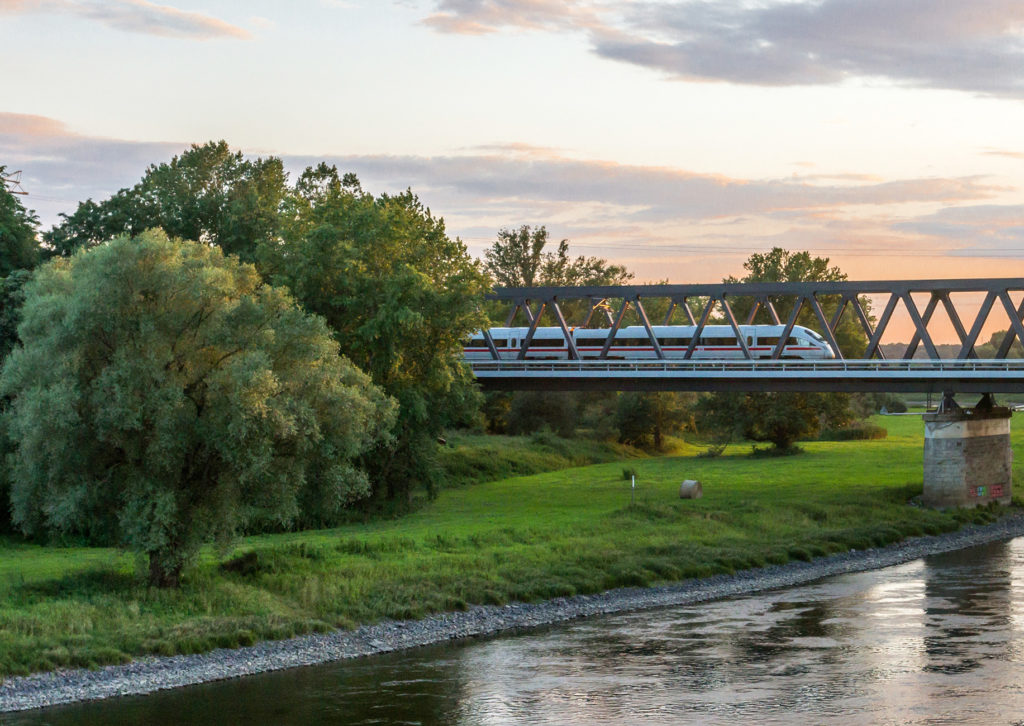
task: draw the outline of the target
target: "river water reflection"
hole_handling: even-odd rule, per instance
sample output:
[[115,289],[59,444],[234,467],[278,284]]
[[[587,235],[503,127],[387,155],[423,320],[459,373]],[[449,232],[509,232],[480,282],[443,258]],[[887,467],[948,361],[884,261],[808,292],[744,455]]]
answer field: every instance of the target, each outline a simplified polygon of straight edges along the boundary
[[176,691],[8,716],[11,724],[347,724],[636,724],[721,723],[1024,724],[1024,538],[924,559],[889,569],[832,578],[810,585],[706,604],[597,618],[537,631],[193,687]]

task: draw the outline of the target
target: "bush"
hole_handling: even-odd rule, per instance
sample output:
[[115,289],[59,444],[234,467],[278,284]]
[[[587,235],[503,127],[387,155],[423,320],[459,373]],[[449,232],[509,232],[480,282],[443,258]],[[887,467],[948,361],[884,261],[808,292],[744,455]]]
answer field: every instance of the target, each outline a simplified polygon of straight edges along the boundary
[[569,392],[546,392],[524,391],[514,393],[506,417],[508,433],[515,435],[532,434],[547,427],[559,436],[567,438],[574,435],[577,416],[577,399]]
[[760,448],[752,444],[751,449],[750,456],[754,458],[772,458],[798,455],[804,453],[804,449],[795,445],[791,445],[785,448],[780,448],[775,446],[764,448]]
[[644,447],[653,443],[655,449],[662,450],[664,437],[683,429],[685,424],[691,417],[689,406],[692,397],[672,392],[644,393],[634,392],[624,392],[618,397],[614,414],[614,420],[618,433],[618,438],[621,443]]
[[886,393],[869,393],[865,394],[854,394],[850,399],[851,409],[855,416],[862,419],[874,414],[880,413],[883,409],[889,413],[903,413],[907,412],[907,406],[903,398],[896,394]]
[[888,432],[886,428],[872,424],[862,424],[860,425],[837,429],[827,429],[822,431],[818,440],[827,441],[874,440],[887,438]]
[[906,402],[900,397],[894,394],[888,395],[883,403],[884,408],[890,413],[906,413],[908,409]]

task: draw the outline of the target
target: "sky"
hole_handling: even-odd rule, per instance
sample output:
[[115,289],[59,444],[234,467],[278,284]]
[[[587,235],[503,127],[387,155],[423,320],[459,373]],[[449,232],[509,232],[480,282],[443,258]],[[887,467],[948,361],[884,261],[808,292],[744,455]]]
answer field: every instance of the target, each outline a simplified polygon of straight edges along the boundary
[[[100,200],[140,179],[147,165],[168,160],[193,144],[222,138],[247,154],[281,156],[293,175],[309,164],[326,159],[376,193],[411,188],[479,256],[501,228],[540,224],[577,254],[596,255],[629,266],[638,281],[711,282],[742,273],[745,258],[776,246],[827,256],[854,280],[1024,276],[1024,3],[1019,0],[376,0],[0,0],[0,163],[21,173],[26,205],[38,211],[44,230],[86,198]],[[937,338],[950,335],[937,314]]]

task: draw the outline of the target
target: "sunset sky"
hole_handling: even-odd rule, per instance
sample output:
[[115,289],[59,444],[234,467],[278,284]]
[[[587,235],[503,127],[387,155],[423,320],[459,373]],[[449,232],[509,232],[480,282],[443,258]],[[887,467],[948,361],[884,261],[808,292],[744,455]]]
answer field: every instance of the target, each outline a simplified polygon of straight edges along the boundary
[[603,0],[168,0],[0,0],[0,164],[23,171],[22,183],[45,228],[87,196],[100,199],[139,180],[147,164],[166,160],[191,144],[221,138],[250,155],[281,155],[292,172],[324,158],[357,175],[374,193],[412,188],[477,255],[506,226],[546,224],[554,239],[569,238],[575,251],[627,264],[640,281],[709,282],[736,273],[748,255],[777,246],[827,255],[854,279],[1024,276],[1024,3],[1019,0],[723,0],[715,2]]

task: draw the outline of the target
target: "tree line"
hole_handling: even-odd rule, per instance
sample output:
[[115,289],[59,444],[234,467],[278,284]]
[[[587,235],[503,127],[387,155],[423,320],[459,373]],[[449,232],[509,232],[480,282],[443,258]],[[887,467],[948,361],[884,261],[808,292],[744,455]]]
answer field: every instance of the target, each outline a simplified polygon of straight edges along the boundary
[[[412,192],[372,195],[356,178],[324,163],[307,168],[291,182],[278,157],[248,159],[222,141],[193,146],[168,162],[149,166],[138,183],[100,201],[86,200],[40,236],[38,217],[0,188],[0,440],[6,461],[0,489],[0,529],[32,537],[128,547],[147,556],[152,585],[175,586],[203,543],[228,540],[238,532],[331,526],[355,508],[401,511],[418,489],[433,494],[444,483],[436,451],[444,431],[463,426],[518,433],[549,427],[563,436],[588,426],[593,435],[660,448],[665,437],[686,427],[773,442],[782,449],[824,425],[842,425],[858,415],[849,398],[774,394],[697,396],[678,394],[481,394],[460,356],[471,332],[502,320],[507,311],[488,307],[483,296],[494,285],[615,285],[630,282],[633,273],[600,257],[571,256],[567,239],[553,245],[544,226],[503,228],[479,261]],[[778,249],[748,259],[746,280],[845,279],[825,260]],[[852,323],[836,332],[842,344],[856,350],[863,336]]]

